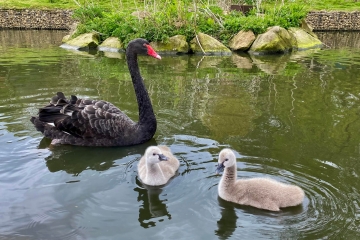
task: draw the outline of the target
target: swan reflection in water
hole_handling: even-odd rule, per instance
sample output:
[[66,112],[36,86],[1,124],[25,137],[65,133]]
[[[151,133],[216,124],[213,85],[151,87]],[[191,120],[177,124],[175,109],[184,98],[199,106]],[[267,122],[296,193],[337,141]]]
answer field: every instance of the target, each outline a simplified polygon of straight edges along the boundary
[[[215,230],[215,234],[220,240],[227,239],[231,239],[235,232],[238,227],[241,228],[241,225],[237,226],[238,214],[243,214],[242,218],[249,216],[261,216],[260,220],[265,218],[270,219],[274,219],[274,224],[279,225],[279,217],[281,217],[282,221],[293,221],[299,217],[297,215],[301,214],[304,210],[302,205],[285,208],[280,210],[280,212],[273,212],[244,205],[240,205],[235,203],[226,201],[218,196],[218,202],[221,209],[221,218],[217,221],[217,225],[218,229]],[[299,232],[296,231],[296,229],[285,229],[278,233],[280,238],[293,239],[297,239],[301,236]],[[241,238],[241,233],[238,232],[236,237]]]
[[[134,156],[142,155],[147,147],[157,145],[156,139],[152,139],[144,144],[126,147],[93,147],[91,148],[67,145],[57,146],[50,146],[51,154],[45,158],[47,166],[50,172],[64,171],[69,174],[76,176],[85,170],[89,170],[104,171],[110,169],[110,168],[119,166],[115,161],[120,160],[132,155]],[[48,148],[51,140],[44,137],[37,148]],[[134,160],[139,160],[135,156]]]
[[218,201],[221,208],[221,217],[217,222],[218,229],[214,231],[216,236],[217,235],[220,239],[227,239],[233,235],[233,233],[237,227],[236,224],[238,218],[236,214],[234,204],[226,201],[218,197]]
[[161,187],[157,186],[150,186],[143,184],[136,178],[136,182],[138,186],[133,190],[138,192],[138,196],[137,201],[143,203],[139,208],[139,216],[138,220],[140,224],[143,228],[147,228],[156,226],[156,222],[162,222],[166,217],[169,221],[171,219],[171,215],[168,211],[166,203],[167,199],[160,200],[160,196],[163,191]]

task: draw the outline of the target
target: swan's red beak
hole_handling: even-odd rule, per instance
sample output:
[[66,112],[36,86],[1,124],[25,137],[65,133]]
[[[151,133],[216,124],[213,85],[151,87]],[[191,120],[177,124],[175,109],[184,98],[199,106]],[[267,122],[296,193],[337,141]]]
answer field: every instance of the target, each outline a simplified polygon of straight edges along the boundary
[[161,56],[156,53],[155,51],[150,45],[146,44],[146,46],[148,50],[147,54],[150,56],[155,57],[153,58],[161,59]]

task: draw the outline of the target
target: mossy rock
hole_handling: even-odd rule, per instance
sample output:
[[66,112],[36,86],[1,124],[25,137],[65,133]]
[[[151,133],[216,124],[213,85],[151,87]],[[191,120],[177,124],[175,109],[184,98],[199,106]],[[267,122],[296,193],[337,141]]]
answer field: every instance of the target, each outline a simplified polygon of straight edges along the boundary
[[250,49],[250,53],[261,54],[284,53],[292,51],[293,46],[296,46],[296,40],[287,30],[283,28],[278,26],[274,26],[269,28],[265,33],[258,35],[256,39],[252,45]]
[[206,34],[200,33],[198,33],[196,37],[190,42],[190,48],[195,54],[214,55],[231,55],[231,51],[224,45],[220,42],[214,38]]
[[71,49],[72,48],[79,50],[83,50],[85,51],[91,49],[96,49],[99,44],[99,35],[96,33],[87,33],[85,34],[79,35],[79,36],[66,42],[66,45],[69,45]]
[[313,36],[303,29],[301,28],[290,28],[289,31],[290,34],[293,35],[296,40],[296,43],[295,48],[298,50],[305,50],[313,48],[320,48],[324,45],[323,44],[318,38]]
[[242,30],[230,40],[229,45],[230,49],[235,50],[241,51],[245,51],[248,50],[256,38],[254,33],[251,31],[244,31]]
[[120,40],[116,37],[110,37],[106,39],[98,46],[98,50],[100,51],[109,52],[118,52],[123,51],[123,45]]
[[156,51],[159,53],[171,54],[184,53],[188,53],[189,51],[189,45],[186,40],[186,37],[183,35],[175,35],[177,36],[170,37],[166,43],[162,42],[151,42],[150,44],[154,49]]
[[308,33],[314,37],[317,38],[317,36],[313,31],[313,27],[305,20],[307,19],[303,19],[301,23],[301,28],[303,29]]
[[70,34],[66,35],[62,38],[62,43],[65,43],[70,40],[71,36]]

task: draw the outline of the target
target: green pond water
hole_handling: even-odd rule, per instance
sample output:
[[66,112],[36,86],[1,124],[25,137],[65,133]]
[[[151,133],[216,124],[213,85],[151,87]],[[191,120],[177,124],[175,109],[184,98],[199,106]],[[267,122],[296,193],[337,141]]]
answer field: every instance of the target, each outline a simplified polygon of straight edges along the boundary
[[[158,129],[154,139],[143,145],[129,147],[95,148],[68,146],[50,146],[50,141],[37,132],[29,120],[58,91],[84,98],[102,99],[112,102],[136,121],[138,115],[134,91],[123,53],[90,53],[72,51],[60,48],[61,38],[67,33],[59,31],[19,31],[3,30],[0,36],[0,239],[253,239],[360,239],[360,50],[357,46],[360,33],[344,33],[337,38],[350,40],[341,45],[329,38],[335,44],[324,49],[307,51],[278,56],[250,56],[242,53],[229,56],[163,56],[161,61],[148,57],[140,57],[139,63],[158,121]],[[306,197],[302,205],[275,212],[271,212],[230,203],[218,198],[217,186],[221,176],[215,174],[218,153],[225,147],[230,147],[237,153],[238,178],[268,177],[287,183],[296,184],[304,189]],[[177,176],[163,187],[146,187],[137,178],[137,163],[147,146],[158,144],[167,144],[181,163]]]

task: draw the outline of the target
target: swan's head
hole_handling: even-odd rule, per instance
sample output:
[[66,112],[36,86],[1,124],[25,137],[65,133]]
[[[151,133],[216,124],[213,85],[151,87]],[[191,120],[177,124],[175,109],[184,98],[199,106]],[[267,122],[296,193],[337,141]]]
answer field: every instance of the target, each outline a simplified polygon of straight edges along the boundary
[[217,175],[218,174],[224,170],[224,168],[234,166],[232,165],[236,164],[236,157],[234,153],[231,149],[225,148],[219,154],[218,162],[218,166],[216,170]]
[[167,161],[168,159],[164,154],[163,156],[161,149],[155,146],[150,146],[152,147],[148,147],[145,153],[146,161],[149,163],[155,164],[160,162],[161,161]]
[[129,52],[133,52],[139,54],[148,55],[158,59],[161,59],[161,56],[156,53],[154,49],[150,46],[150,44],[147,40],[140,38],[130,41],[129,43],[126,50],[127,54]]

